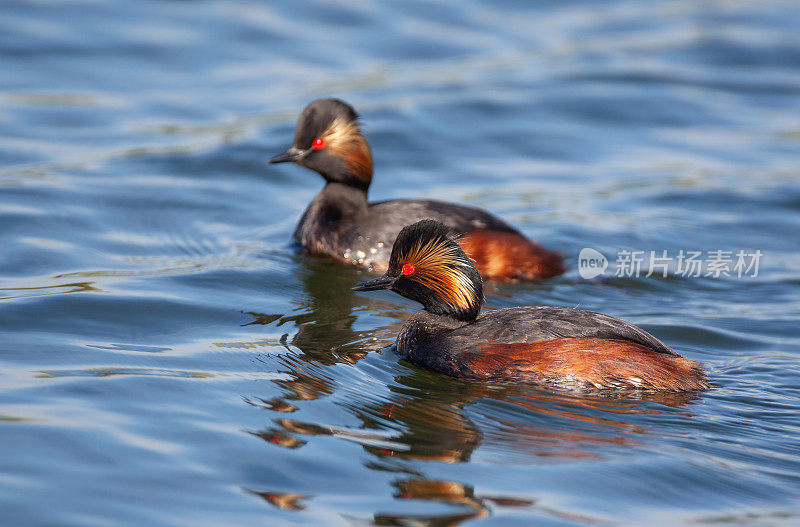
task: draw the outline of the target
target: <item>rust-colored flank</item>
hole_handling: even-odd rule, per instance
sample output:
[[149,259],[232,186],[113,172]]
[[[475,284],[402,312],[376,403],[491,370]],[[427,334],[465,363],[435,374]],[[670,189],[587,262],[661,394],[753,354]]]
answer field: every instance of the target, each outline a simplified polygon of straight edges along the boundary
[[571,389],[638,389],[684,391],[706,390],[710,385],[705,375],[697,363],[683,357],[666,355],[629,341],[591,338],[558,338],[530,343],[514,343],[510,344],[488,343],[481,346],[481,352],[465,357],[463,366],[469,369],[477,377],[487,379],[517,380],[534,384]]
[[474,260],[482,277],[497,280],[541,279],[555,276],[565,272],[562,257],[558,253],[548,250],[522,236],[514,233],[482,230],[476,230],[464,234],[458,241],[465,253]]

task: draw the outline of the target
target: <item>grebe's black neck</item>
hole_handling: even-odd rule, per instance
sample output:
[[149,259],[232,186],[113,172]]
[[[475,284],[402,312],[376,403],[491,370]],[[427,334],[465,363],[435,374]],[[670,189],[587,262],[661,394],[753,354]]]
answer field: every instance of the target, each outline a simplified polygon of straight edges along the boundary
[[[296,227],[294,237],[304,247],[315,246],[325,246],[331,237],[336,238],[346,224],[360,221],[368,212],[368,206],[366,192],[346,184],[333,182],[327,183],[307,207]],[[337,252],[341,247],[335,246]]]
[[477,317],[467,320],[462,320],[457,318],[450,314],[437,314],[423,308],[415,313],[411,318],[417,323],[423,324],[432,329],[453,329],[465,326],[474,323]]
[[[475,321],[464,321],[456,319],[449,315],[440,315],[432,313],[426,309],[422,309],[413,314],[404,324],[396,339],[396,352],[402,356],[414,355],[422,351],[423,356],[426,352],[424,344],[439,335],[471,324]],[[445,355],[446,349],[437,349],[437,353]]]
[[366,210],[367,198],[367,190],[358,188],[347,184],[336,182],[327,182],[319,194],[319,196],[325,196],[325,202],[338,203],[343,210],[351,210],[359,211]]

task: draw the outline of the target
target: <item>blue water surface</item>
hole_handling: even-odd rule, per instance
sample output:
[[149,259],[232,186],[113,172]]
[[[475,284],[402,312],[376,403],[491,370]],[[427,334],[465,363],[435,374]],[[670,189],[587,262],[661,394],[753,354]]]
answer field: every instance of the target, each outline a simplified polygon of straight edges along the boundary
[[[642,525],[799,525],[800,515],[800,17],[796,3],[779,1],[437,2],[0,0],[0,525]],[[344,98],[360,110],[376,163],[371,198],[431,197],[487,208],[566,257],[570,271],[548,282],[487,285],[487,306],[564,305],[603,311],[640,325],[708,368],[717,387],[698,395],[599,398],[458,381],[406,364],[386,348],[416,304],[389,292],[355,294],[348,289],[368,273],[298,254],[289,241],[296,221],[322,184],[320,176],[299,167],[264,162],[290,145],[296,117],[307,102],[322,95]],[[620,251],[676,255],[681,251],[762,251],[757,276],[698,276],[677,272],[614,276]],[[578,253],[591,247],[610,259],[607,273],[589,281],[578,277]]]

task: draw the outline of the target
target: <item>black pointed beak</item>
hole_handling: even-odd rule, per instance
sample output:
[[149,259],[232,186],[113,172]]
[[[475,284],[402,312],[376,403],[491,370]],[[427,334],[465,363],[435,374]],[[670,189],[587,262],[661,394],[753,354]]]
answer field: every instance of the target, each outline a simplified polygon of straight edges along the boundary
[[375,290],[390,289],[397,279],[397,278],[384,275],[384,276],[371,280],[360,283],[352,287],[351,290],[356,291],[370,291]]
[[294,162],[302,158],[305,152],[295,147],[292,147],[285,152],[269,159],[268,163],[272,164],[277,163]]

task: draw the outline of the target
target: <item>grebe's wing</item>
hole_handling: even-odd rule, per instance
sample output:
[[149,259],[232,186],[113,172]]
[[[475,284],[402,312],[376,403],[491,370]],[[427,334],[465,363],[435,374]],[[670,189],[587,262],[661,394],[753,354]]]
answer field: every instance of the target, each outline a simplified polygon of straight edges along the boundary
[[[593,338],[623,340],[640,344],[657,352],[672,356],[681,356],[670,347],[652,335],[640,328],[623,320],[593,311],[564,307],[519,307],[486,312],[475,322],[485,329],[489,339],[501,342],[532,342],[557,338]],[[523,319],[525,324],[519,324]]]
[[443,223],[455,234],[461,234],[480,229],[519,234],[517,230],[499,218],[481,209],[440,201],[417,199],[402,199],[396,200],[368,203],[368,213],[380,219],[381,224],[404,226],[425,219],[434,219]]

